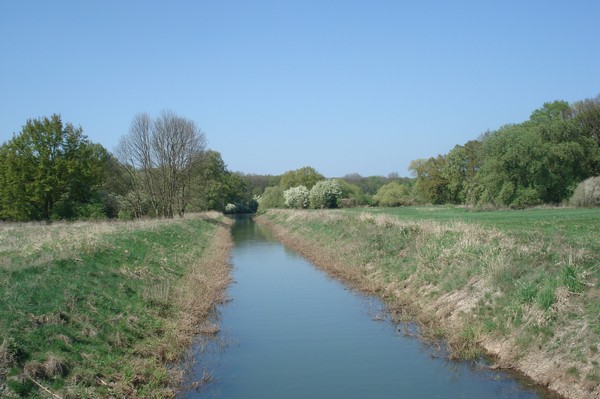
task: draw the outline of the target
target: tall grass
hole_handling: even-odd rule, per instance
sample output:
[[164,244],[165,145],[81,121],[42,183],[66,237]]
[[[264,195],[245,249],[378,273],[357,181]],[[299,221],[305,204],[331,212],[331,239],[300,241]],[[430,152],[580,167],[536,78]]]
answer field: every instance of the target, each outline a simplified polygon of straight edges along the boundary
[[53,395],[66,398],[129,397],[171,397],[175,391],[179,375],[171,365],[178,360],[228,280],[227,251],[229,243],[228,228],[214,215],[196,216],[185,219],[119,222],[59,223],[50,225],[32,224],[0,224],[0,385],[6,386],[5,391],[16,397],[45,397]]
[[[270,211],[258,219],[272,226],[279,236],[329,272],[385,299],[405,317],[409,314],[425,326],[424,331],[434,335],[443,334],[458,357],[473,357],[485,351],[498,355],[500,365],[517,368],[568,397],[587,397],[600,394],[595,376],[599,374],[600,356],[595,348],[600,340],[600,209],[539,209],[523,211],[471,212],[461,208],[442,207],[416,208],[379,208],[330,211]],[[579,371],[576,375],[566,372],[573,367]]]

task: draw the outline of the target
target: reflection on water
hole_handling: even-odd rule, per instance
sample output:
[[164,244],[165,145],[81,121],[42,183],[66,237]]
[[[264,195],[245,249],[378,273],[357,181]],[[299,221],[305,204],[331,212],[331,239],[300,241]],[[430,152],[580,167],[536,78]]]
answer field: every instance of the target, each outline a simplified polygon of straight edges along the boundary
[[197,380],[211,376],[212,380],[201,389],[182,393],[181,398],[475,398],[540,398],[545,397],[505,373],[491,371],[484,363],[450,362],[440,357],[418,340],[405,336],[404,328],[389,321],[382,304],[375,299],[353,293],[337,282],[328,278],[300,256],[273,239],[269,232],[246,217],[237,219],[232,232],[235,245],[232,252],[235,282],[230,286],[228,295],[232,300],[219,308],[217,316],[222,329],[217,339],[209,341],[199,339],[195,349],[197,360],[189,378]]

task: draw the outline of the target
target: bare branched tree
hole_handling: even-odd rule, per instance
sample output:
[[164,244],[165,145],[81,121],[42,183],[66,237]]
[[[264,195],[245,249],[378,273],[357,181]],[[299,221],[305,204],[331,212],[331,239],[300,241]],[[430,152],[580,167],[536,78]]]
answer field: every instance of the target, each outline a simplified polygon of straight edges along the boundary
[[136,197],[141,203],[147,196],[156,215],[164,217],[172,217],[177,213],[182,217],[191,198],[190,183],[198,171],[204,153],[206,149],[206,139],[204,134],[193,121],[179,116],[169,111],[163,111],[160,116],[154,121],[146,114],[139,114],[134,117],[128,135],[122,139],[117,150],[117,155],[120,161],[126,166],[130,177],[135,183],[137,191]]

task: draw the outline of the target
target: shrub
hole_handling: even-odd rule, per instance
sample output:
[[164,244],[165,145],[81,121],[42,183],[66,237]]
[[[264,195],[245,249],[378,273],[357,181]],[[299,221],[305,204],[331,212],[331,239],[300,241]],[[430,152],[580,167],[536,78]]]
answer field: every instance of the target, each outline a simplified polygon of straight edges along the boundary
[[79,219],[94,220],[102,220],[107,218],[103,203],[90,203],[86,204],[79,205],[76,209],[76,213]]
[[228,203],[225,207],[223,214],[247,214],[256,213],[258,207],[258,203],[255,198],[248,201],[244,201],[233,203]]
[[259,213],[271,208],[282,208],[285,206],[284,201],[283,191],[280,187],[276,186],[277,187],[267,187],[257,203],[259,203],[258,210]]
[[578,184],[569,201],[570,205],[578,207],[600,207],[600,175],[595,177],[591,177]]
[[224,213],[227,214],[234,214],[238,212],[237,207],[235,204],[229,203],[225,206],[225,210]]
[[368,205],[371,200],[370,196],[365,193],[362,188],[354,184],[352,184],[342,179],[337,180],[338,184],[339,183],[342,193],[341,195],[342,199],[339,205],[342,207],[352,207],[360,205]]
[[536,189],[532,188],[520,188],[516,190],[516,195],[514,199],[511,204],[511,208],[518,208],[516,209],[524,208],[528,206],[533,206],[538,205],[542,203],[539,193]]
[[133,214],[129,211],[124,209],[120,209],[122,210],[119,210],[117,218],[120,220],[129,221],[129,220],[133,220]]
[[393,207],[398,206],[405,206],[412,205],[414,201],[410,195],[408,187],[397,182],[391,182],[381,187],[374,196],[373,199],[379,206]]
[[324,180],[316,183],[310,191],[310,206],[315,209],[332,208],[336,208],[339,206],[339,202],[342,192],[339,183],[335,180]]
[[257,195],[255,195],[252,199],[248,201],[247,206],[249,212],[252,213],[256,213],[258,209],[259,205],[258,199],[259,201],[260,197]]
[[309,204],[309,190],[303,185],[298,186],[290,188],[284,192],[284,200],[285,206],[291,208],[300,209],[307,208]]

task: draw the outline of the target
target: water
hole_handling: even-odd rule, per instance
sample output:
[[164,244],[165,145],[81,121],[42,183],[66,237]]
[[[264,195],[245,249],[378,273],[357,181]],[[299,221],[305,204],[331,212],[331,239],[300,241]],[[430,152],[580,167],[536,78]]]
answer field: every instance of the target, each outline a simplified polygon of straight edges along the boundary
[[541,394],[505,373],[490,370],[483,364],[446,361],[416,339],[405,336],[399,327],[389,321],[375,321],[383,312],[383,305],[376,300],[354,293],[314,268],[309,262],[270,237],[269,233],[248,218],[237,218],[233,230],[234,246],[232,253],[235,283],[231,285],[228,293],[232,301],[221,307],[218,316],[221,329],[218,339],[208,342],[199,340],[196,348],[203,347],[190,378],[200,379],[203,372],[212,374],[212,381],[198,391],[194,390],[182,394],[181,398],[345,398],[544,398]]

